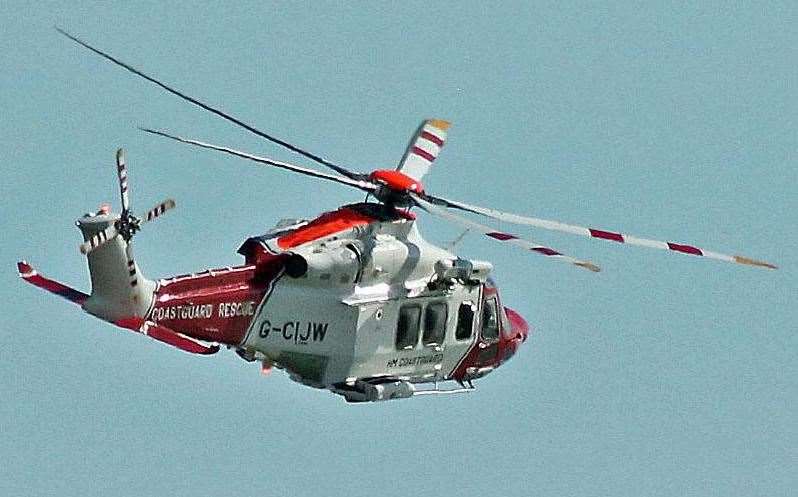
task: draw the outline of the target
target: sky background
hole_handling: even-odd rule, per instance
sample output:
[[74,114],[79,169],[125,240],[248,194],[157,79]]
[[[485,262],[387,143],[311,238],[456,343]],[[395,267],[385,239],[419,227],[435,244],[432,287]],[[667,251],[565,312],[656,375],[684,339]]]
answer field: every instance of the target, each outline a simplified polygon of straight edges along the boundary
[[[118,2],[114,5],[0,2],[0,263],[0,495],[118,496],[317,495],[688,496],[788,496],[798,487],[798,280],[797,276],[798,2],[696,2],[552,2],[450,3],[238,2],[236,7],[208,7],[204,3]],[[775,262],[781,269],[770,271],[523,228],[520,233],[603,267],[598,275],[470,235],[458,248],[463,256],[492,260],[504,303],[518,310],[536,330],[517,356],[467,395],[352,406],[330,393],[300,387],[278,371],[267,378],[227,350],[211,358],[195,357],[110,326],[16,279],[15,261],[26,257],[45,274],[88,291],[88,275],[73,220],[107,200],[118,206],[114,167],[115,148],[127,149],[133,204],[140,212],[170,195],[179,207],[136,238],[137,261],[150,278],[239,263],[236,249],[246,237],[262,233],[282,217],[307,217],[362,198],[357,192],[142,134],[135,126],[151,126],[309,166],[308,162],[171,96],[56,34],[54,24],[269,132],[360,171],[394,167],[421,119],[435,116],[453,121],[447,145],[424,184],[430,192],[500,209],[680,242]],[[444,244],[459,230],[421,215],[422,233]]]

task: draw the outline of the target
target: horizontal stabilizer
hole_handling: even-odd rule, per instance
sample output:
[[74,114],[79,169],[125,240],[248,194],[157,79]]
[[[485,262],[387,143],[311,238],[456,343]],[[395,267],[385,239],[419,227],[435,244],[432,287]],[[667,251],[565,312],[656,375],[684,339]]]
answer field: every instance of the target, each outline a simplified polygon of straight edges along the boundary
[[135,332],[140,333],[189,353],[205,355],[215,354],[219,349],[219,345],[207,345],[154,322],[135,317],[131,317],[118,320],[114,322],[117,326],[131,330]]
[[[219,349],[218,345],[207,345],[154,322],[135,317],[114,320],[113,324],[148,336],[154,339],[190,353],[208,355],[216,353]],[[56,281],[46,278],[38,273],[31,265],[24,261],[19,261],[18,266],[19,275],[22,279],[31,284],[68,300],[78,305],[83,305],[90,296]]]
[[68,300],[78,305],[82,305],[89,296],[84,293],[74,289],[54,280],[46,278],[40,274],[29,264],[25,261],[19,261],[17,264],[20,277],[27,282],[31,284]]

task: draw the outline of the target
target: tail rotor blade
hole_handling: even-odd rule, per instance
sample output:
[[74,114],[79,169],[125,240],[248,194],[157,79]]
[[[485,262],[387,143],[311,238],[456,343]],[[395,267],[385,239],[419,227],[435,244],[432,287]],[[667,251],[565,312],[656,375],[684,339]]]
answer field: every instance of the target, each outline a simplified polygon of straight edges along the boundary
[[599,272],[600,268],[591,262],[577,259],[563,254],[551,248],[544,246],[532,241],[523,239],[513,234],[498,231],[490,227],[456,215],[438,206],[423,199],[419,196],[415,194],[410,194],[417,205],[429,213],[460,225],[471,230],[479,232],[495,240],[506,243],[518,246],[524,249],[587,269],[593,272]]
[[706,250],[690,245],[678,243],[641,238],[617,232],[574,225],[554,221],[508,213],[433,196],[427,196],[427,200],[437,205],[473,213],[495,220],[573,234],[593,238],[597,238],[630,245],[674,251],[690,255],[701,256],[717,260],[772,269],[777,269],[777,266],[770,263],[753,259],[739,255],[728,255]]
[[84,254],[88,254],[95,250],[116,237],[119,233],[115,225],[112,224],[103,230],[98,232],[91,236],[89,240],[83,243],[79,246],[80,252]]
[[128,268],[130,286],[135,288],[138,284],[138,279],[135,262],[133,256],[132,244],[128,240],[126,249],[127,265],[127,270]]
[[148,211],[145,215],[142,222],[150,222],[156,219],[162,215],[166,212],[176,207],[176,202],[172,199],[167,199],[160,203]]
[[124,150],[121,147],[117,152],[116,156],[117,170],[120,190],[122,211],[124,213],[129,212],[129,193],[126,163]]

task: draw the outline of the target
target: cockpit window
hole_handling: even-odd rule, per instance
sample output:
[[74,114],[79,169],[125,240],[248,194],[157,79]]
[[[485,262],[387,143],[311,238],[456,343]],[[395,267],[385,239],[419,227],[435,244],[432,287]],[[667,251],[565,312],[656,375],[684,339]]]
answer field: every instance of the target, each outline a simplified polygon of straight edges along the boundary
[[482,337],[486,340],[493,340],[498,339],[499,333],[499,324],[498,307],[496,298],[494,297],[484,302],[482,317]]
[[424,330],[422,340],[423,344],[429,346],[442,344],[445,338],[447,314],[447,303],[439,302],[427,304],[425,311],[424,324]]
[[415,347],[418,341],[419,331],[419,325],[421,313],[421,307],[417,305],[407,305],[400,308],[397,325],[396,344],[396,349],[409,349]]
[[457,324],[455,335],[456,340],[466,340],[471,338],[474,318],[474,309],[475,307],[473,303],[469,301],[465,301],[459,306]]

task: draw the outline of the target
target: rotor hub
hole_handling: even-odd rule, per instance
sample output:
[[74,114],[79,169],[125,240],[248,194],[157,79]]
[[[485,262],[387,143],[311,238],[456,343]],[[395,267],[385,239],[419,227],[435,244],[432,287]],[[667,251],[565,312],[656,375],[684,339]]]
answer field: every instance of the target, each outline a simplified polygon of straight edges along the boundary
[[140,226],[141,220],[135,216],[127,212],[123,212],[116,224],[116,227],[121,237],[128,242],[132,239],[133,235],[140,230]]
[[399,207],[409,207],[413,205],[410,193],[423,194],[424,189],[421,182],[397,170],[376,170],[368,175],[369,180],[379,187],[374,193],[375,197],[387,205]]
[[425,191],[421,182],[397,170],[375,170],[369,175],[369,179],[374,182],[384,186],[397,193],[411,193],[421,194]]

